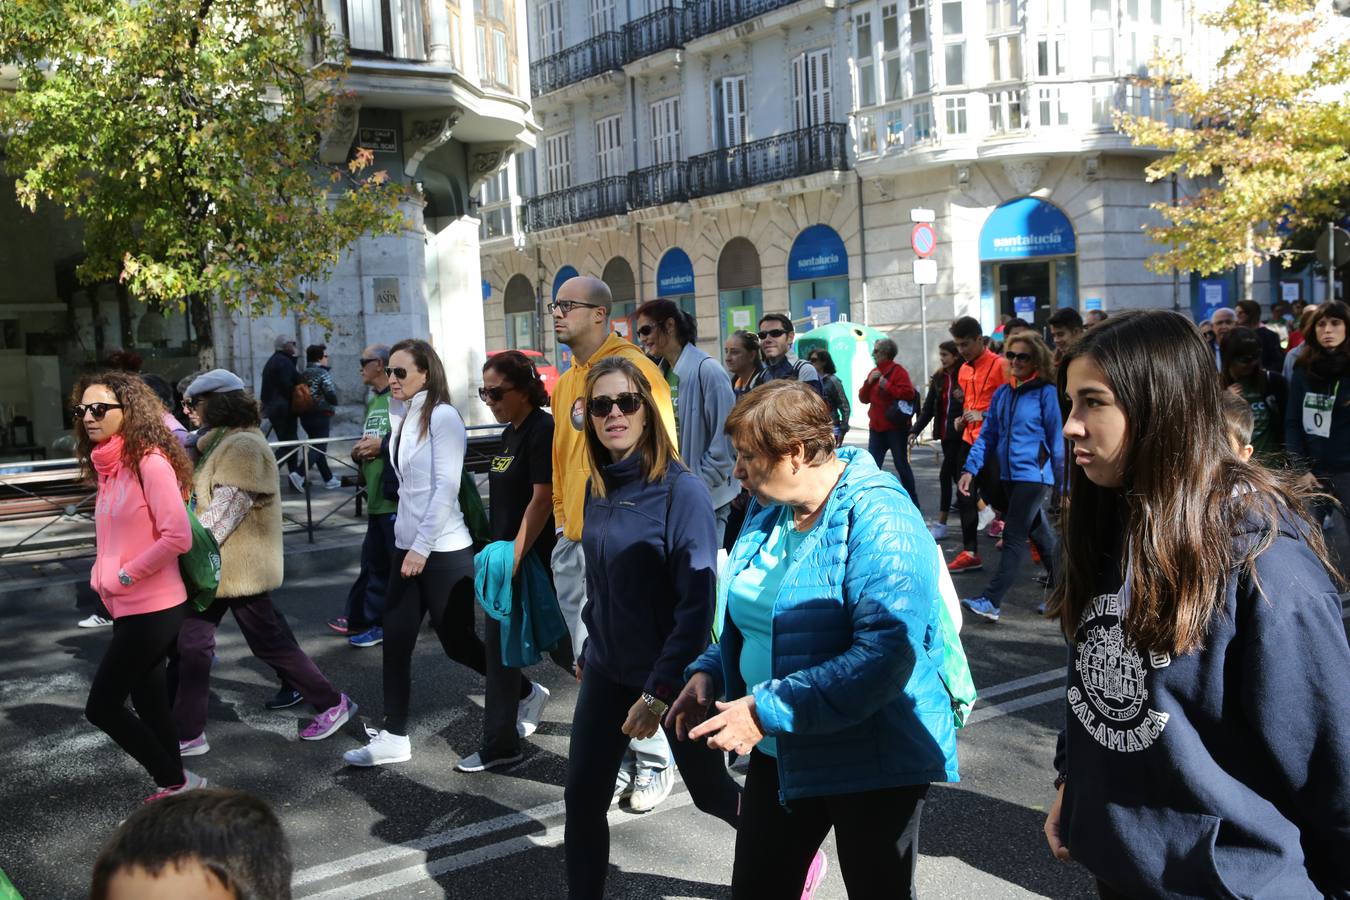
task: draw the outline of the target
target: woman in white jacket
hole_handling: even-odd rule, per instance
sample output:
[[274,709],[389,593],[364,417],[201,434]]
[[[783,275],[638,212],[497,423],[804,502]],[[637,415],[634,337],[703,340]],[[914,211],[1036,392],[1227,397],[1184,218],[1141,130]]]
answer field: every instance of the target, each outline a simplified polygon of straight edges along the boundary
[[366,746],[344,754],[347,763],[367,767],[411,759],[408,723],[412,654],[423,617],[428,613],[447,656],[483,674],[486,670],[484,646],[476,633],[474,619],[474,566],[471,536],[457,500],[467,441],[466,427],[451,401],[442,363],[433,348],[426,341],[411,339],[394,344],[386,370],[391,390],[389,456],[399,484],[399,508],[395,523],[396,554],[386,600],[383,678],[385,711],[383,727]]

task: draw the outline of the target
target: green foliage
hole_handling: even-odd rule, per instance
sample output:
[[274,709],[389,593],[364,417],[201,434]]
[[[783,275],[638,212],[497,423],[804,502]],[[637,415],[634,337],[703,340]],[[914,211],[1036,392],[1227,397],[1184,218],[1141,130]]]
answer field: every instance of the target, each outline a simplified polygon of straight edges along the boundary
[[1166,223],[1147,232],[1154,241],[1171,248],[1150,258],[1148,268],[1161,273],[1173,268],[1207,274],[1262,262],[1286,248],[1280,224],[1294,230],[1322,227],[1338,210],[1337,199],[1350,191],[1350,42],[1346,20],[1335,17],[1313,0],[1234,0],[1221,12],[1206,17],[1206,24],[1223,32],[1227,44],[1214,71],[1188,76],[1184,59],[1163,57],[1153,62],[1150,76],[1139,81],[1171,99],[1178,125],[1147,117],[1117,115],[1117,124],[1137,145],[1160,147],[1168,153],[1148,166],[1147,177],[1153,182],[1176,174],[1200,180],[1201,187],[1175,204],[1153,204]]
[[360,149],[345,167],[321,166],[317,156],[318,139],[342,98],[346,47],[330,33],[320,3],[288,0],[0,0],[0,63],[19,68],[17,91],[0,91],[0,134],[7,134],[5,167],[16,179],[19,201],[32,210],[42,198],[57,203],[83,222],[87,256],[79,271],[84,280],[120,279],[139,298],[168,308],[215,295],[233,310],[259,315],[279,306],[324,321],[306,284],[329,275],[343,249],[365,232],[392,233],[406,226],[397,206],[404,192],[382,172],[367,172],[374,154]]

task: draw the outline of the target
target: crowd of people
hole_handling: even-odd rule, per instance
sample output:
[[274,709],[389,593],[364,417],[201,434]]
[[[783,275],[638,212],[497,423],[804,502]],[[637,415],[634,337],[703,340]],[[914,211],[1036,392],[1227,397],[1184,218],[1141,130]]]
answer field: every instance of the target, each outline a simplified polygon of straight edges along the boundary
[[[913,896],[922,810],[931,784],[958,780],[960,608],[992,624],[1029,557],[1044,566],[1042,615],[1058,620],[1070,650],[1064,724],[1051,775],[1057,793],[1044,830],[1051,852],[1087,866],[1104,897],[1209,896],[1230,883],[1261,897],[1333,894],[1350,882],[1350,694],[1341,688],[1350,658],[1323,527],[1335,504],[1350,499],[1349,308],[1335,301],[1303,313],[1291,376],[1279,335],[1260,324],[1260,307],[1216,311],[1205,333],[1175,312],[1055,313],[1042,333],[1016,318],[987,338],[976,318],[954,320],[936,372],[912,379],[893,339],[878,340],[855,400],[868,406],[867,450],[846,443],[853,407],[828,350],[796,358],[793,320],[777,313],[726,339],[723,365],[698,348],[694,318],[663,298],[637,308],[632,343],[611,328],[612,296],[602,280],[580,276],[562,284],[548,312],[573,361],[549,395],[531,361],[516,350],[492,355],[478,396],[504,428],[488,474],[488,513],[464,467],[468,435],[435,348],[419,338],[364,348],[358,365],[369,395],[352,457],[370,505],[358,576],[330,628],[360,647],[383,646],[382,718],[343,759],[362,768],[410,760],[414,645],[426,617],[447,656],[485,679],[482,744],[455,767],[473,774],[519,764],[551,696],[526,670],[549,657],[578,679],[564,794],[568,897],[604,897],[612,804],[648,812],[669,796],[678,769],[696,807],[733,829],[733,898],[812,897],[830,865],[821,847],[832,829],[849,897]],[[73,396],[77,456],[99,489],[93,583],[114,626],[88,700],[87,716],[145,769],[156,788],[98,859],[94,896],[114,896],[118,878],[224,878],[212,861],[241,818],[273,829],[270,813],[184,769],[183,758],[208,754],[206,699],[217,625],[230,610],[252,651],[282,683],[273,708],[307,702],[315,713],[298,737],[318,741],[339,733],[358,708],[306,655],[269,597],[283,582],[279,463],[262,430],[264,415],[276,440],[326,436],[336,400],[324,346],[310,348],[303,373],[284,335],[264,370],[258,401],[235,373],[212,369],[180,385],[191,428],[178,423],[172,392],[120,371],[88,374]],[[929,429],[942,455],[935,518],[925,523],[909,449]],[[199,526],[219,547],[219,585],[201,605],[182,566]],[[144,821],[163,831],[195,801],[216,831],[158,849],[136,835]],[[952,576],[982,570],[981,530],[1003,550],[986,585],[947,602]],[[948,562],[940,547],[955,503],[962,548]],[[256,883],[288,875],[289,859],[236,876]]]

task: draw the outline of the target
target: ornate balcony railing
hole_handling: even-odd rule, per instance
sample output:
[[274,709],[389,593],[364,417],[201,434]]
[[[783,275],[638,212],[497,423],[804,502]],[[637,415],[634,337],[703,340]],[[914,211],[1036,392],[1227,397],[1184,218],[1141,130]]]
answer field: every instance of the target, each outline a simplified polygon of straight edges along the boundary
[[536,97],[605,72],[621,69],[625,59],[625,42],[623,32],[612,31],[603,33],[558,53],[531,64],[532,95]]
[[628,176],[630,184],[629,194],[631,207],[635,209],[689,200],[689,163],[681,161],[661,164],[630,172]]
[[604,217],[625,214],[629,207],[629,176],[623,175],[588,183],[537,197],[528,201],[525,212],[525,228],[529,231],[537,231]]
[[685,35],[685,10],[679,7],[667,7],[637,19],[624,26],[626,49],[625,61],[629,62],[670,49],[683,46]]
[[688,39],[717,32],[774,10],[791,5],[799,0],[700,0],[686,7]]
[[848,168],[847,151],[847,125],[842,123],[826,123],[694,156],[689,159],[689,193],[691,197],[705,196],[823,171],[842,171]]

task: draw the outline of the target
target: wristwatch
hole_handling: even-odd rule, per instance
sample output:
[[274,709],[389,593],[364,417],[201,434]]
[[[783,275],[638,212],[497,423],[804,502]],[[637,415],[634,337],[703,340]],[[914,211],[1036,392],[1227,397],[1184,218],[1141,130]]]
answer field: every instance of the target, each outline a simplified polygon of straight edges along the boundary
[[649,693],[644,692],[641,696],[642,702],[646,705],[650,712],[658,717],[662,717],[668,709],[668,704]]
[[118,574],[118,578],[120,583],[125,586],[129,586],[133,584],[133,578],[127,574],[124,569],[119,569]]

